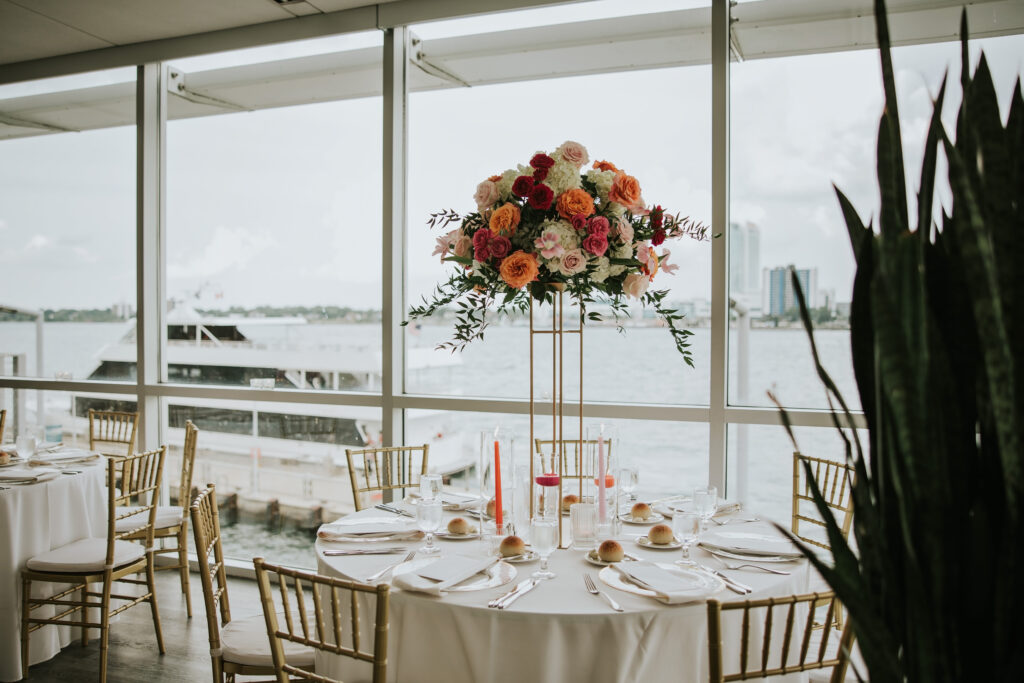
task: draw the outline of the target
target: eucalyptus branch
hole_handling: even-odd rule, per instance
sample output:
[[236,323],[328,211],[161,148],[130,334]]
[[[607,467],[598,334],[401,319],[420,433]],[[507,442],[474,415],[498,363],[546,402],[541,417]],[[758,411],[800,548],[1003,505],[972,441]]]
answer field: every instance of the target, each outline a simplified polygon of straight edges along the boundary
[[684,361],[692,368],[694,364],[690,348],[691,344],[689,338],[693,335],[690,330],[680,327],[676,323],[683,320],[685,316],[676,310],[665,307],[663,302],[668,293],[667,290],[647,291],[644,296],[644,302],[653,305],[657,313],[665,322],[673,338],[677,350],[682,356]]

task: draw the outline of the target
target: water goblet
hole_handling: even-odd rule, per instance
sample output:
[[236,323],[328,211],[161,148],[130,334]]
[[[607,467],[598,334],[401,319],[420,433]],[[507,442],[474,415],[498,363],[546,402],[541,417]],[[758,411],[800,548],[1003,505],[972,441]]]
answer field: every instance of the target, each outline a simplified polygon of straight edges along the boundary
[[426,546],[419,551],[420,555],[430,556],[440,552],[440,548],[434,546],[433,541],[434,532],[438,529],[442,518],[442,504],[439,498],[421,500],[416,509],[416,518],[418,528],[426,533]]
[[421,499],[425,500],[438,499],[440,498],[442,487],[442,478],[440,474],[426,474],[421,477],[419,485],[419,491]]
[[690,546],[697,538],[701,521],[700,517],[696,514],[692,512],[679,509],[675,509],[673,513],[673,532],[682,544],[682,559],[676,561],[676,564],[687,566],[693,566],[696,564],[690,557]]
[[693,497],[695,509],[701,520],[701,530],[706,530],[709,521],[716,511],[718,502],[717,489],[714,485],[695,488]]
[[626,494],[626,498],[627,502],[632,502],[637,498],[632,494],[638,483],[638,471],[636,467],[624,467],[619,470],[619,481],[622,492]]
[[540,568],[532,574],[533,578],[541,580],[553,578],[556,574],[548,569],[548,559],[557,544],[559,519],[536,517],[531,521],[531,542],[533,549],[539,554],[541,561]]

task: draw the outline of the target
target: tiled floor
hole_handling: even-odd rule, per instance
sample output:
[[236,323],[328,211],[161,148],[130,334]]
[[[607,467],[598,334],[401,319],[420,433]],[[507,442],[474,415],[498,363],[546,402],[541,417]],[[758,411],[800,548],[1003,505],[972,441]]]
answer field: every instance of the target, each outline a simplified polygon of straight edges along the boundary
[[[109,683],[191,683],[212,681],[208,636],[201,585],[198,575],[191,574],[193,617],[188,620],[177,572],[165,571],[157,574],[157,593],[166,654],[159,656],[149,606],[143,603],[122,613],[111,627],[107,679]],[[99,647],[98,632],[93,630],[90,634],[90,644],[84,648],[77,642],[65,647],[54,659],[30,667],[28,680],[37,682],[60,681],[77,682],[97,680],[99,668]],[[229,581],[229,598],[233,619],[260,614],[258,590],[254,581],[232,577]]]

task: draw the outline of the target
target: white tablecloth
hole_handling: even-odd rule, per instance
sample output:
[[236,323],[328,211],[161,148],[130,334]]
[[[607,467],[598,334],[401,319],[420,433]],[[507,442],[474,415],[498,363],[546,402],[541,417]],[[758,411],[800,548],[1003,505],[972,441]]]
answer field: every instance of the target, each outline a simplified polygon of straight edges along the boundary
[[[6,485],[0,482],[0,504],[0,625],[0,681],[16,681],[21,679],[20,623],[21,595],[20,572],[29,558],[81,538],[105,536],[107,502],[104,464],[102,460],[94,464],[76,465],[81,474],[63,474],[52,480],[34,485]],[[30,638],[30,662],[34,664],[52,658],[63,647],[80,636],[78,628],[50,626],[33,632]],[[48,585],[42,589],[51,592],[54,586]],[[45,608],[36,611],[42,615]]]
[[[597,576],[601,568],[585,562],[583,551],[557,550],[548,565],[557,574],[504,610],[487,609],[486,602],[504,593],[538,567],[538,563],[517,564],[518,574],[510,585],[476,592],[450,593],[441,598],[400,591],[391,593],[387,680],[456,683],[462,681],[561,683],[568,681],[669,681],[703,683],[707,678],[706,604],[666,606],[650,598],[619,591],[601,583]],[[734,578],[756,589],[747,597],[726,590],[715,596],[723,602],[805,592],[808,584],[807,562],[776,565],[792,572],[787,577],[752,571],[728,572]],[[378,569],[402,559],[402,555],[327,557],[321,551],[327,548],[356,547],[360,545],[317,542],[319,572],[348,579],[364,579]],[[346,680],[370,679],[369,667],[346,658],[322,654],[317,657],[317,673]],[[645,533],[644,527],[626,527],[620,540],[628,552],[656,562],[671,562],[681,557],[681,551],[643,550],[633,539]],[[612,595],[626,611],[615,614],[603,600],[585,591],[582,574],[591,573],[601,589]],[[437,539],[445,553],[482,554],[484,550],[480,540],[452,541]],[[726,663],[737,658],[738,622],[722,624]],[[691,554],[698,562],[717,566],[704,551],[695,548]],[[364,510],[356,515],[380,515],[380,511]]]

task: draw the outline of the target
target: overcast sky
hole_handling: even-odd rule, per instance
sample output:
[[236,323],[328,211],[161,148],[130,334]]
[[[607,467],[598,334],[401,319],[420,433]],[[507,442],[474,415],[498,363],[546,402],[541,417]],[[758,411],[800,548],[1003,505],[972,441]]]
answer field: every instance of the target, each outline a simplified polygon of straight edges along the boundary
[[[374,98],[176,121],[168,125],[168,293],[179,298],[203,291],[203,305],[343,305],[375,308],[380,306],[381,100]],[[411,95],[409,204],[410,300],[415,301],[445,274],[431,253],[436,235],[424,226],[429,212],[442,209],[473,210],[472,194],[479,181],[571,139],[586,145],[593,159],[609,159],[639,179],[646,201],[711,222],[711,154],[710,65],[447,90]],[[866,219],[877,205],[873,158],[881,91],[877,53],[869,50],[816,56],[752,61],[733,65],[731,219],[754,222],[761,228],[761,266],[788,265],[819,268],[819,288],[835,289],[839,300],[847,300],[854,267],[831,182],[846,190]],[[134,128],[125,128],[0,141],[0,303],[29,307],[104,307],[134,298]],[[930,100],[946,67],[958,78],[958,45],[942,44],[898,49],[896,56],[910,178],[916,187],[921,145],[930,112]],[[676,276],[659,275],[654,285],[671,288],[678,299],[710,296],[710,244],[666,244],[681,267]],[[987,52],[1004,107],[1024,56],[1024,36],[977,41]],[[355,39],[372,44],[379,35]]]

